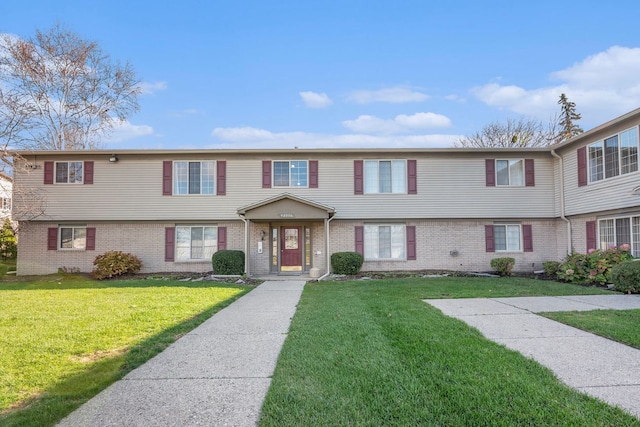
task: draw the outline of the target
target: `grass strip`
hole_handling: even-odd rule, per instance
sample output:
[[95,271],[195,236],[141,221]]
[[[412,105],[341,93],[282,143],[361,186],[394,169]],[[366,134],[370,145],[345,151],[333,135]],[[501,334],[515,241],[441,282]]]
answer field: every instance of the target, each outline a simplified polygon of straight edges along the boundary
[[640,309],[634,309],[632,310],[603,310],[560,312],[555,312],[537,313],[548,318],[591,333],[640,349],[640,313]]
[[483,338],[479,332],[460,321],[446,316],[420,300],[428,298],[546,295],[601,293],[599,289],[522,279],[444,278],[440,279],[412,279],[308,284],[305,288],[276,369],[261,415],[260,426],[347,426],[407,425],[441,426],[464,425],[520,426],[543,425],[586,426],[616,425],[639,426],[640,421],[620,410],[577,392],[558,382],[552,372],[529,359]]

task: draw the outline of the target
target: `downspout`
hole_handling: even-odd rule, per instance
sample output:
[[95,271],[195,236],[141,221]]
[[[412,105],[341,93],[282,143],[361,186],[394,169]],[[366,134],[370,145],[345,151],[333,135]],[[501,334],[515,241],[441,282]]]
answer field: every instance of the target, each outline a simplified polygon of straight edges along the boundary
[[249,260],[250,256],[249,249],[249,243],[248,245],[249,238],[248,221],[245,219],[244,214],[239,214],[240,219],[244,222],[245,228],[245,237],[244,241],[245,257],[245,273],[248,278],[250,276],[249,267]]
[[330,253],[329,255],[330,250],[329,241],[330,241],[329,234],[329,224],[331,220],[335,217],[335,211],[332,216],[325,221],[325,243],[326,265],[326,273],[317,279],[321,281],[325,278],[330,275]]
[[560,170],[560,199],[561,219],[566,222],[567,226],[567,254],[569,255],[572,250],[572,235],[571,222],[566,218],[565,213],[565,207],[564,184],[564,170],[563,161],[562,157],[555,152],[555,149],[551,149],[551,155],[559,160]]

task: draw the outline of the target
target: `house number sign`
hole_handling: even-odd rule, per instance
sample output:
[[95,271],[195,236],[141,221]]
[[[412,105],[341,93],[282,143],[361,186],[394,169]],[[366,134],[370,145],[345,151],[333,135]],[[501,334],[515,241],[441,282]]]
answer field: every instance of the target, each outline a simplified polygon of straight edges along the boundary
[[280,217],[283,218],[293,218],[296,216],[292,213],[280,213]]

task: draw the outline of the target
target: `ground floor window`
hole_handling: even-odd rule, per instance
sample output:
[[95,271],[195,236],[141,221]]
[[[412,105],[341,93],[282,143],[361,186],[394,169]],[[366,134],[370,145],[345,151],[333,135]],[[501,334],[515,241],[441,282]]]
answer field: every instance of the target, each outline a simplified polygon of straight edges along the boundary
[[609,248],[616,247],[620,248],[623,245],[629,245],[634,257],[640,257],[640,216],[605,219],[599,220],[599,243],[600,249],[605,250]]
[[494,237],[495,251],[516,252],[521,251],[521,224],[496,224],[494,227]]
[[208,260],[217,250],[217,243],[218,239],[216,226],[176,226],[176,258],[178,261],[199,260]]
[[59,243],[59,249],[85,249],[86,245],[86,234],[87,228],[84,226],[71,226],[67,227],[59,227],[59,234],[60,238]]
[[374,225],[364,225],[364,258],[370,260],[377,259],[393,259],[402,260],[406,259],[406,234],[405,225],[399,224],[378,224]]

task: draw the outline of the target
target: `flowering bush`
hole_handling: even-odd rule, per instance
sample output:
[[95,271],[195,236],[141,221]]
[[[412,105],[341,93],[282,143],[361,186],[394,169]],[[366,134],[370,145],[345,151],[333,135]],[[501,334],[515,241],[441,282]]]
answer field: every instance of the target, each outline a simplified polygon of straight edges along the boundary
[[605,284],[611,280],[611,268],[616,265],[622,262],[633,259],[631,254],[629,245],[623,244],[619,248],[613,247],[606,250],[596,250],[590,249],[587,254],[574,253],[568,256],[564,262],[558,267],[557,277],[562,280],[574,283]]

